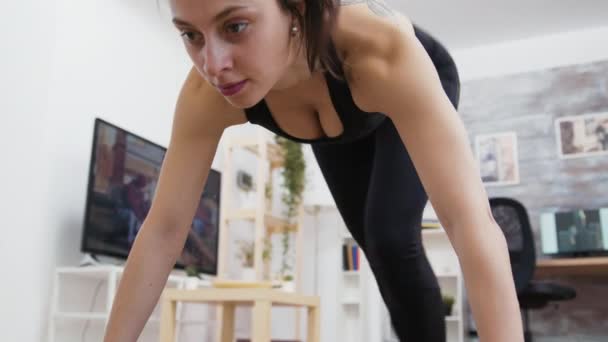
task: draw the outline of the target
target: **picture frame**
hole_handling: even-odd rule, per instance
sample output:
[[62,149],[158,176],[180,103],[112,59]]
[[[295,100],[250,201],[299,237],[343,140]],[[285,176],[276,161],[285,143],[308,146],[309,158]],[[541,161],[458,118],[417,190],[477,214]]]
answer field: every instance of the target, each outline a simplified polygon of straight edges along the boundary
[[580,115],[562,117],[555,120],[556,143],[558,156],[562,159],[567,159],[596,156],[604,155],[608,155],[608,112],[599,112]]
[[485,185],[492,186],[504,186],[520,184],[518,155],[517,136],[515,132],[502,132],[497,133],[477,135],[475,138],[475,144],[476,156],[482,180]]

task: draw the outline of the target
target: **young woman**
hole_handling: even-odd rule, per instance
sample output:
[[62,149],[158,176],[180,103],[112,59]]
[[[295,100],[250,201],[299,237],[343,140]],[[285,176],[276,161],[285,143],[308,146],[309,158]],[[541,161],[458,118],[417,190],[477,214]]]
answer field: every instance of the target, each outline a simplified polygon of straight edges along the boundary
[[106,342],[135,341],[158,300],[165,281],[181,251],[222,132],[229,126],[251,121],[285,137],[311,145],[341,215],[369,261],[396,332],[401,340],[427,342],[446,341],[440,289],[421,245],[420,223],[423,207],[430,200],[457,253],[481,340],[487,342],[523,342],[521,320],[504,237],[493,219],[464,128],[456,110],[459,92],[458,78],[449,55],[434,45],[432,39],[380,0],[348,0],[339,4],[332,0],[170,0],[174,21],[194,66],[186,79],[177,102],[169,148],[161,171],[156,195],[131,252],[115,300],[106,334]]

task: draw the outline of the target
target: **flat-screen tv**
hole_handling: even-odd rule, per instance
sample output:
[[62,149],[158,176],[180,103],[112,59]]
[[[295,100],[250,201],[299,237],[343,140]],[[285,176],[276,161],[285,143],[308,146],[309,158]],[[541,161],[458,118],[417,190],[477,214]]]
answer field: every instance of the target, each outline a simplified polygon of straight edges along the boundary
[[[94,123],[92,151],[90,160],[88,184],[81,251],[96,256],[101,255],[122,258],[127,258],[135,238],[151,206],[166,148],[101,119],[97,118]],[[194,265],[200,272],[210,275],[217,275],[221,173],[211,168],[186,241],[182,252],[174,267],[183,269],[187,266]]]
[[550,212],[542,213],[540,218],[542,250],[543,254],[557,256],[589,256],[604,255],[608,254],[608,208],[599,208],[597,209],[582,209],[554,212]]

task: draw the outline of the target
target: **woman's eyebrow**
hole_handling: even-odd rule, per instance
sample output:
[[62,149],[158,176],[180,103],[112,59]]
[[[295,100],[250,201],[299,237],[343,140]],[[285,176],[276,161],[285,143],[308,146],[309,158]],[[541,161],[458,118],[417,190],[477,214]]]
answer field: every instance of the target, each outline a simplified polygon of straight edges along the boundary
[[[214,16],[212,20],[215,22],[219,21],[226,17],[236,10],[243,9],[247,8],[247,6],[239,5],[233,5],[227,7]],[[177,17],[174,17],[172,20],[173,23],[177,25],[188,26],[193,26],[193,25],[184,20]]]

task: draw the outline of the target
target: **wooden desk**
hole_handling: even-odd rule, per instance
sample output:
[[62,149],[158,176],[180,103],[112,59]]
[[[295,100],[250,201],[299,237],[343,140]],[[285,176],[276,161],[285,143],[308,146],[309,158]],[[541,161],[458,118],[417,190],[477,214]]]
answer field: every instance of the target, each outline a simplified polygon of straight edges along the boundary
[[311,342],[320,342],[320,298],[316,296],[306,296],[274,289],[260,288],[206,288],[192,290],[178,289],[164,289],[162,296],[160,338],[161,342],[173,342],[175,338],[175,327],[176,305],[177,301],[188,302],[201,302],[219,304],[222,309],[222,326],[220,330],[220,342],[234,342],[234,322],[235,306],[240,305],[253,305],[252,322],[252,342],[269,342],[271,337],[271,306],[285,306],[308,307],[307,326],[307,340]]
[[571,258],[541,259],[537,260],[537,264],[535,274],[535,278],[539,278],[557,276],[592,276],[603,275],[608,277],[608,257],[590,257],[588,258]]

